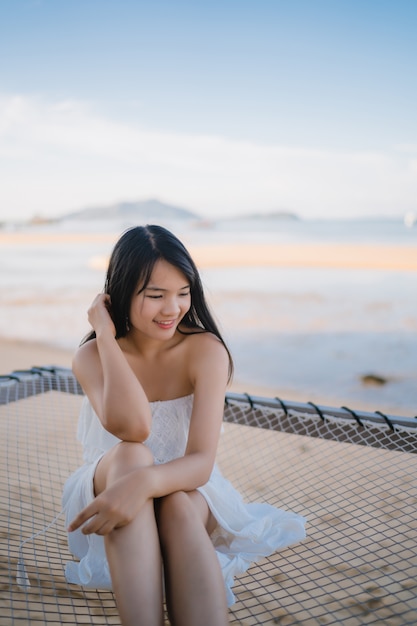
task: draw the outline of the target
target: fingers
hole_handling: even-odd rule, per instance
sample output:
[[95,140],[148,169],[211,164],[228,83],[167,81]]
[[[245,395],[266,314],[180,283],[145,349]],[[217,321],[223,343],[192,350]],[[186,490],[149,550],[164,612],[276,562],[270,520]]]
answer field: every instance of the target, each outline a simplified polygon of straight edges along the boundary
[[77,517],[75,517],[69,525],[67,529],[67,530],[70,534],[82,526],[91,516],[85,517],[83,516],[84,511],[81,511]]
[[70,524],[67,529],[68,532],[72,532],[82,527],[81,529],[82,533],[86,535],[95,533],[101,535],[109,534],[111,531],[124,525],[130,521],[129,519],[124,520],[124,519],[110,514],[104,510],[100,510],[95,500],[78,514]]
[[[92,534],[105,535],[122,526],[124,524],[117,524],[114,520],[106,519],[104,515],[100,513],[96,513],[81,529],[81,532],[86,535]],[[81,514],[73,520],[68,528],[68,532],[72,532],[81,527],[85,520],[80,520]]]
[[108,294],[99,293],[94,299],[87,312],[88,319],[91,325],[96,332],[101,328],[108,328],[115,336],[115,330],[111,312],[111,300]]
[[92,305],[95,305],[99,303],[111,304],[110,295],[106,293],[100,293],[96,295],[92,303]]
[[98,534],[108,534],[113,528],[113,524],[108,520],[103,519],[103,515],[99,513],[95,513],[94,515],[88,515],[83,511],[72,521],[68,528],[68,532],[72,532],[81,527],[82,533],[86,535],[95,533]]
[[96,503],[94,501],[80,512],[69,525],[67,529],[69,533],[76,530],[97,513],[92,506]]
[[140,498],[132,498],[132,492],[131,488],[126,489],[125,481],[121,484],[125,486],[124,491],[120,486],[119,481],[100,494],[73,519],[67,529],[69,533],[81,528],[82,533],[87,535],[94,533],[102,535],[110,533],[113,530],[128,524],[133,520],[146,502],[145,497],[141,502]]
[[105,520],[100,514],[97,514],[90,522],[82,527],[83,534],[87,535],[92,534],[105,535],[110,533],[114,528],[114,523],[109,520]]
[[[108,534],[112,532],[116,527],[112,526],[114,525],[109,522],[106,522],[99,528],[95,531],[94,530],[95,534],[103,536]],[[84,534],[88,534],[90,533],[86,533]]]
[[109,294],[101,294],[96,295],[87,312],[91,315],[98,311],[105,311],[108,313],[111,306],[111,302]]

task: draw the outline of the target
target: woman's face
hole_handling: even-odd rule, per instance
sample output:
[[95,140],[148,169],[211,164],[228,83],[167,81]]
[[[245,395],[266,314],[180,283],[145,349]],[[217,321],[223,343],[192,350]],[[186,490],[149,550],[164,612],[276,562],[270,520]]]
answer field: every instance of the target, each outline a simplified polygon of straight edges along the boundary
[[[191,306],[191,297],[189,281],[181,271],[164,260],[158,260],[155,265],[148,284],[144,290],[134,295],[131,303],[129,320],[131,330],[137,330],[149,337],[162,340],[171,338],[174,334],[179,323]],[[137,292],[142,288],[139,284]]]

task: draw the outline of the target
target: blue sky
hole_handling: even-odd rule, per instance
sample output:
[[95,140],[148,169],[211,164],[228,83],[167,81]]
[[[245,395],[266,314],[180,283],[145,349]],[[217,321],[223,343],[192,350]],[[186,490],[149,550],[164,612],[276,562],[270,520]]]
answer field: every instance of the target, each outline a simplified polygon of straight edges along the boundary
[[402,216],[407,210],[417,210],[417,3],[413,0],[214,0],[210,2],[119,0],[0,0],[0,219],[60,214],[86,206],[153,197],[190,208],[206,216],[289,209],[304,217]]

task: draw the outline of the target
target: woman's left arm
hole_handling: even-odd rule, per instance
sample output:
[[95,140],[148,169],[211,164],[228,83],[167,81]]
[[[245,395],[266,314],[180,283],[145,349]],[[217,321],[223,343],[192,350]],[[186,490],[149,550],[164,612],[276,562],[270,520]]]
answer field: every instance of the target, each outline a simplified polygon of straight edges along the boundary
[[152,467],[153,472],[153,497],[160,497],[179,490],[189,491],[201,486],[207,482],[213,469],[223,417],[226,387],[228,382],[229,358],[224,347],[217,338],[208,333],[195,336],[189,360],[191,370],[190,373],[194,389],[194,399],[187,445],[185,456],[168,463]]

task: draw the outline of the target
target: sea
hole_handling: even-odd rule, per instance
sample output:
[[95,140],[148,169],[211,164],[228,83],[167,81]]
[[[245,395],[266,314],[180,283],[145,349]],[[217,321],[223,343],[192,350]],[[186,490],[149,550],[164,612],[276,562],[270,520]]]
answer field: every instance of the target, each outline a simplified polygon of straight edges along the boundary
[[[336,406],[346,405],[359,410],[379,410],[394,415],[417,416],[417,273],[410,271],[261,267],[208,267],[200,271],[208,299],[235,360],[235,384],[245,392]],[[102,260],[107,258],[118,235],[133,224],[114,220],[89,222],[72,220],[48,224],[19,226],[18,231],[36,235],[26,244],[0,243],[0,336],[14,339],[36,341],[74,350],[89,329],[86,312],[91,301],[103,287],[105,273]],[[338,243],[404,246],[417,246],[417,225],[407,227],[401,219],[336,220],[225,219],[211,222],[158,221],[172,230],[186,245],[235,244],[289,244]],[[68,242],[58,236],[67,233],[80,233],[84,236]],[[44,233],[58,235],[46,243],[38,236]],[[13,229],[4,226],[0,233],[14,233]]]

